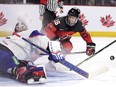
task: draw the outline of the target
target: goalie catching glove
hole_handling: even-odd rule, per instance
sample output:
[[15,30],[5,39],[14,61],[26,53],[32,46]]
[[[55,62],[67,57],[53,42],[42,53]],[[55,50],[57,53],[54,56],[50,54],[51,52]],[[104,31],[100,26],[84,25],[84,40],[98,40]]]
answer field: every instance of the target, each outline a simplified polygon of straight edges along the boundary
[[94,43],[87,43],[86,53],[89,57],[90,56],[95,54],[95,48],[96,44]]

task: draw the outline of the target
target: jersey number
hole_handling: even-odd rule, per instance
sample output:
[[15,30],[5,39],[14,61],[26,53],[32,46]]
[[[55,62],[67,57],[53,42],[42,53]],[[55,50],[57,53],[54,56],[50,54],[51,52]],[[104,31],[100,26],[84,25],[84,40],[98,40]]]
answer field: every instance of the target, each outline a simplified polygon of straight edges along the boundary
[[60,24],[60,20],[58,19],[54,21],[55,26],[56,25]]

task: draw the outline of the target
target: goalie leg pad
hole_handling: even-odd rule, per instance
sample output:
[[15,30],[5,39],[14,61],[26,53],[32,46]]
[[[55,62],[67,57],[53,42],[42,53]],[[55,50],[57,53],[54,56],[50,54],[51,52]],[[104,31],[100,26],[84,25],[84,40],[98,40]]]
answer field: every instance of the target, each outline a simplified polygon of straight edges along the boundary
[[52,61],[50,61],[45,65],[46,71],[55,71],[56,70],[55,63]]
[[29,84],[41,83],[45,83],[47,79],[47,78],[44,66],[42,65],[36,66],[32,66],[28,65],[30,66],[25,66],[18,68],[20,67],[16,67],[12,69],[9,69],[9,73],[11,74],[13,78],[15,78],[21,82]]
[[[33,70],[36,70],[32,72],[32,77],[31,78],[27,80],[27,84],[31,84],[40,83],[45,83],[47,79],[46,70],[45,72],[45,67],[42,65],[38,65],[40,66],[36,66],[38,67]],[[39,71],[39,69],[40,69],[40,70]],[[41,69],[42,69],[42,70],[41,71]]]
[[61,53],[60,42],[58,41],[50,41],[49,44],[49,49],[51,54],[49,55],[48,59],[55,62],[56,63],[62,60],[64,60],[63,54]]
[[52,54],[52,52],[56,53],[61,51],[60,42],[58,41],[49,41],[49,49]]

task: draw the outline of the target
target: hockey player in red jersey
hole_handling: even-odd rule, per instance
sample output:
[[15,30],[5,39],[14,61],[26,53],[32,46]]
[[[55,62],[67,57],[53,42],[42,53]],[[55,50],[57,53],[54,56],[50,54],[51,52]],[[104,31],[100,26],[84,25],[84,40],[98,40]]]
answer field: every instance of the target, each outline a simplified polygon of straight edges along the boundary
[[[40,83],[45,83],[47,78],[46,73],[44,66],[38,63],[37,65],[34,64],[34,60],[35,61],[42,56],[39,55],[44,52],[41,51],[43,50],[38,49],[32,45],[31,45],[25,41],[21,38],[18,37],[14,34],[13,36],[9,36],[6,38],[0,41],[0,73],[5,75],[6,76],[14,78],[19,81],[29,84]],[[59,51],[60,48],[56,49],[57,48],[50,46],[52,45],[48,45],[49,42],[52,43],[47,37],[36,30],[28,30],[18,33],[21,36],[25,38],[31,42],[32,43],[40,47],[49,51],[53,56],[51,56],[50,55],[49,60],[56,62],[55,63],[59,62],[59,60],[63,60],[65,58],[61,56],[60,57],[58,56],[62,54]],[[57,43],[56,41],[55,45]],[[49,49],[53,48],[52,49],[52,50]]]
[[94,54],[95,52],[95,47],[96,45],[92,40],[90,35],[82,24],[83,23],[79,20],[80,10],[81,9],[75,8],[71,8],[68,12],[68,14],[66,16],[57,18],[50,23],[45,27],[45,33],[48,37],[49,38],[52,40],[59,40],[64,49],[64,52],[71,52],[71,51],[73,48],[73,46],[70,40],[73,34],[77,33],[78,31],[80,35],[87,44],[86,54],[90,56]]

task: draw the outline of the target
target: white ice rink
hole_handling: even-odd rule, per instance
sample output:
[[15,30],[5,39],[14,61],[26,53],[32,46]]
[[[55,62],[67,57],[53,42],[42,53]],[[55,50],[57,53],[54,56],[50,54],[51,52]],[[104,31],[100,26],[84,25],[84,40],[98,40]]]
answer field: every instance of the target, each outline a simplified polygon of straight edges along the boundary
[[[106,66],[107,67],[109,68],[109,71],[106,72],[92,78],[88,79],[83,78],[83,77],[76,73],[72,71],[71,71],[62,65],[60,64],[55,64],[57,70],[53,72],[47,72],[48,79],[46,83],[44,84],[38,84],[30,85],[24,84],[9,78],[6,78],[2,76],[0,76],[0,85],[1,87],[6,86],[4,87],[17,86],[24,87],[28,86],[33,87],[116,87],[116,59],[112,60],[110,60],[110,56],[112,55],[116,57],[116,43],[115,43],[110,46],[102,51],[91,59],[79,66],[81,68],[89,73],[94,72],[102,67]],[[92,38],[96,45],[96,51],[98,51],[104,47],[108,44],[115,40],[116,40],[116,38],[102,37],[94,37]],[[74,47],[73,51],[84,51],[86,49],[86,45],[84,41],[83,41],[81,37],[75,37],[71,39],[72,43],[73,43]],[[88,58],[89,57],[85,55],[87,54],[82,53],[84,54],[76,54],[66,55],[66,60],[70,62],[75,65],[86,58]],[[46,64],[48,60],[44,57],[48,57],[46,56],[39,59],[34,63],[38,63],[38,62]]]

